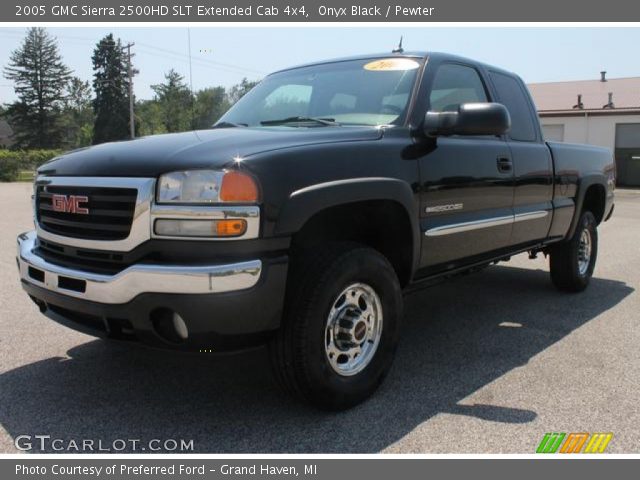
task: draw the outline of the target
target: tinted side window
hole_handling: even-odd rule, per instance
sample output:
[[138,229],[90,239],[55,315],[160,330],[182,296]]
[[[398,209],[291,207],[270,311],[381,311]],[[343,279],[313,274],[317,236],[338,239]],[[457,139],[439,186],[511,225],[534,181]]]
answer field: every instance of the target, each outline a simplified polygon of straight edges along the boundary
[[528,100],[519,81],[513,77],[495,72],[491,72],[490,74],[497,90],[498,100],[501,103],[508,109],[511,117],[511,128],[508,134],[512,139],[522,141],[536,141],[536,132]]
[[438,112],[443,111],[457,111],[459,104],[470,103],[486,102],[488,101],[485,89],[480,76],[474,68],[455,64],[445,64],[439,67],[435,75],[430,95],[430,110]]

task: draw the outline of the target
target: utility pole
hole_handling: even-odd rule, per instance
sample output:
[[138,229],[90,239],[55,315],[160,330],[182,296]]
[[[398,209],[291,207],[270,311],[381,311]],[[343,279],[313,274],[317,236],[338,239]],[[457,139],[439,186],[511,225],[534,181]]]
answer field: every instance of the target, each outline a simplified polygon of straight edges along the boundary
[[129,101],[130,129],[130,135],[131,139],[135,139],[135,122],[134,107],[133,84],[133,76],[132,57],[136,55],[131,53],[131,48],[136,44],[130,43],[122,47],[123,52],[125,49],[127,52],[127,56],[128,84]]
[[188,47],[189,65],[189,76],[190,90],[191,98],[190,96],[191,116],[191,128],[195,130],[195,111],[194,113],[195,104],[193,92],[192,64],[191,43],[190,28],[187,26]]

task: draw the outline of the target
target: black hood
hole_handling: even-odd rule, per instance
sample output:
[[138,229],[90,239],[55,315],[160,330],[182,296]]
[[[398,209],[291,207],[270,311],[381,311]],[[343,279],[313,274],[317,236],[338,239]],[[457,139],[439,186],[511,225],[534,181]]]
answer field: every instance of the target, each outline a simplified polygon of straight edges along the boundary
[[42,174],[62,176],[127,176],[154,177],[170,171],[185,169],[210,168],[221,168],[231,163],[234,157],[246,158],[259,153],[307,145],[377,139],[381,137],[383,130],[373,127],[331,127],[301,128],[285,127],[251,128],[242,127],[205,130],[145,137],[134,140],[109,143],[69,152],[41,166],[38,172]]

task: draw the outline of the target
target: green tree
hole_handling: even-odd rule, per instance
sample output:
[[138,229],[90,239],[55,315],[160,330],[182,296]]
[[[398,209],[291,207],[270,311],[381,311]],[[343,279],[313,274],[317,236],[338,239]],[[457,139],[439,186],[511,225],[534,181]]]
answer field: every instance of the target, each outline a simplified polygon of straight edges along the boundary
[[6,115],[6,111],[4,107],[0,104],[0,151],[7,148],[11,141],[11,129],[8,124],[9,120]]
[[93,132],[94,113],[92,107],[92,93],[90,85],[88,81],[84,81],[74,76],[70,81],[67,88],[67,95],[64,107],[64,121],[66,128],[66,142],[68,146],[74,147],[78,147],[90,145],[92,140]]
[[64,129],[61,120],[63,103],[65,98],[65,88],[70,77],[70,70],[65,66],[59,53],[56,39],[48,34],[44,28],[34,27],[29,29],[20,47],[11,53],[8,66],[4,70],[4,77],[14,82],[14,89],[18,100],[7,107],[7,115],[11,120],[16,146],[26,148],[51,148],[58,147],[63,139]]
[[227,94],[228,100],[230,105],[232,105],[242,98],[245,94],[259,83],[259,81],[250,81],[246,78],[243,78],[241,82],[231,87]]
[[162,110],[163,123],[167,132],[179,132],[191,129],[192,109],[192,96],[190,90],[184,82],[184,78],[177,72],[172,69],[165,74],[165,82],[161,84],[152,85],[151,89],[155,92],[157,100]]
[[136,108],[136,122],[139,126],[139,134],[142,136],[152,135],[166,133],[167,131],[164,122],[164,115],[161,106],[157,100],[144,100],[137,103]]
[[194,97],[194,129],[205,129],[210,127],[229,109],[229,104],[224,87],[213,87],[201,90],[196,93]]
[[112,33],[98,41],[92,57],[94,74],[93,87],[95,94],[93,105],[95,117],[93,132],[93,144],[125,139],[129,137],[129,105],[128,92],[129,82],[120,39],[115,40]]

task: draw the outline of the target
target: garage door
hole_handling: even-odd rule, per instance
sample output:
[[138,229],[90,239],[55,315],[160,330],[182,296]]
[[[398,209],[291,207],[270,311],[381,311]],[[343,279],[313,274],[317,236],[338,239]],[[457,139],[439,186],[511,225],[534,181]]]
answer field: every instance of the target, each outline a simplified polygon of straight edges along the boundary
[[627,186],[640,186],[640,122],[633,124],[616,124],[616,143],[615,154],[618,180],[617,181],[618,185]]
[[552,124],[550,125],[542,125],[542,128],[545,141],[549,141],[562,142],[564,141],[564,124]]

